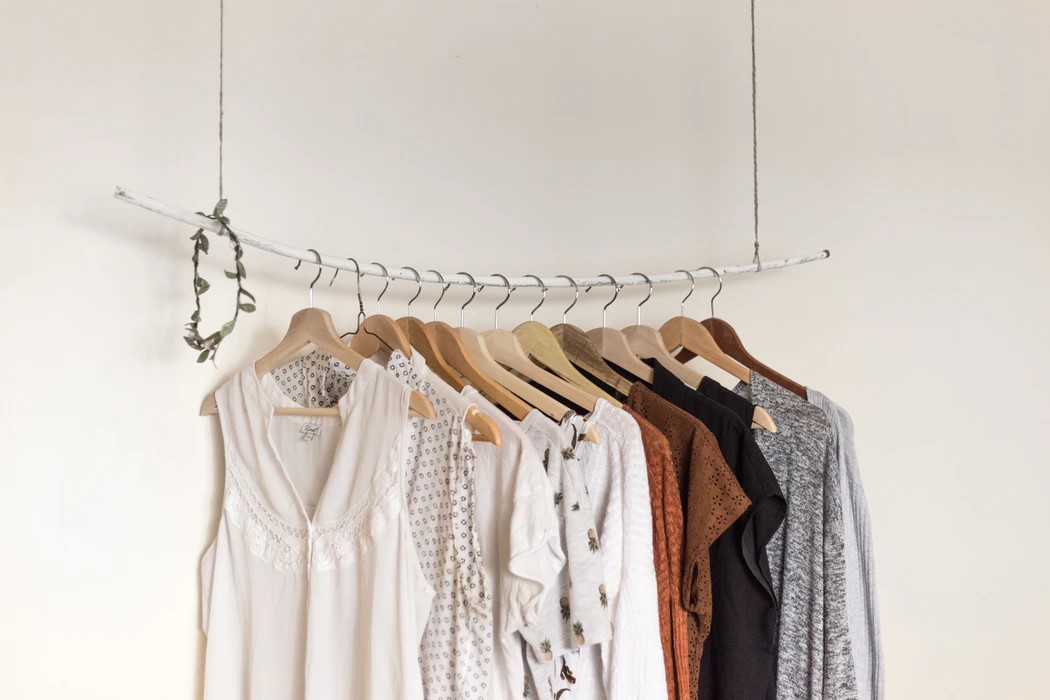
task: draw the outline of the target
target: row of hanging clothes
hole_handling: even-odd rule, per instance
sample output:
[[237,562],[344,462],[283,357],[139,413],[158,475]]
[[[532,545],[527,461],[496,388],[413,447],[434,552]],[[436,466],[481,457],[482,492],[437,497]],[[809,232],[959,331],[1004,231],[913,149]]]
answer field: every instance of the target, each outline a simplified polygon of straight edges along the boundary
[[[654,329],[643,325],[585,331],[565,321],[550,328],[530,319],[510,331],[361,313],[347,345],[327,312],[311,307],[294,314],[284,340],[206,399],[201,413],[219,413],[226,460],[223,504],[217,534],[202,561],[202,625],[206,634],[205,699],[425,698],[429,700],[555,698],[882,698],[882,670],[868,516],[847,413],[815,391],[784,377],[748,353],[731,325],[713,316],[702,323],[683,314]],[[726,387],[702,373],[697,357],[737,377],[736,387]]]

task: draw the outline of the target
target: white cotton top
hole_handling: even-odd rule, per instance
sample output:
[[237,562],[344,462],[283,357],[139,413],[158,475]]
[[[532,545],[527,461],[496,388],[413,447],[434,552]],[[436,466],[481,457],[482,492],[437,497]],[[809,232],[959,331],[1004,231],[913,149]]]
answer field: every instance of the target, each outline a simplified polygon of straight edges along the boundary
[[[429,397],[436,413],[435,419],[411,418],[403,467],[405,491],[411,535],[427,582],[436,590],[419,649],[419,661],[426,700],[485,700],[490,696],[489,679],[492,663],[492,625],[491,596],[485,580],[475,519],[475,462],[470,429],[464,422],[465,410],[473,406],[429,370],[419,352],[409,357],[396,350],[383,362],[389,374]],[[348,388],[356,372],[338,360],[318,351],[292,361],[270,372],[285,394],[297,402],[321,406],[333,406]]]
[[274,407],[292,404],[268,373],[259,378],[249,365],[216,393],[226,457],[226,486],[217,535],[202,561],[202,620],[207,639],[204,688],[205,700],[311,700],[393,698],[416,700],[423,698],[417,650],[433,594],[422,573],[410,536],[401,476],[410,389],[367,359],[338,405],[339,417],[274,416]]
[[576,448],[591,501],[600,539],[612,625],[612,639],[600,645],[581,648],[574,670],[576,681],[571,690],[572,700],[645,700],[668,697],[660,633],[652,535],[652,515],[649,494],[647,465],[638,423],[626,412],[599,398],[591,416],[579,425],[581,434],[592,424],[597,431],[600,443],[580,441]]
[[552,588],[566,560],[560,544],[559,526],[553,503],[553,491],[544,471],[540,457],[530,441],[517,424],[470,386],[463,389],[463,397],[495,420],[502,434],[502,447],[483,442],[474,443],[476,458],[477,519],[483,563],[493,590],[494,639],[492,682],[494,700],[521,700],[526,676],[519,629],[535,622],[547,592]]

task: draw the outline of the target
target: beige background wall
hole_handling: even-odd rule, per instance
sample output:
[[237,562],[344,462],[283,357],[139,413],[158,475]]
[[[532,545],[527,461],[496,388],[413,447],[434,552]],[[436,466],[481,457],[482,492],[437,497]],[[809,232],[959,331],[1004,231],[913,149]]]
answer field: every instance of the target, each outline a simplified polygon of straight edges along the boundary
[[[729,282],[718,307],[759,357],[838,400],[854,415],[875,533],[890,698],[1033,698],[1047,695],[1046,501],[1050,478],[1045,432],[1050,416],[1047,190],[1050,184],[1049,4],[1035,2],[759,2],[763,253],[768,259],[831,248],[831,261]],[[200,397],[277,340],[312,274],[250,250],[245,260],[262,310],[241,325],[213,368],[196,364],[178,334],[191,310],[188,229],[113,201],[118,183],[190,208],[210,209],[216,195],[216,2],[4,2],[0,16],[0,317],[4,322],[0,439],[0,697],[182,700],[200,692],[197,566],[217,515],[221,476],[215,423],[195,416]],[[227,0],[227,188],[233,220],[270,237],[371,260],[449,270],[557,273],[664,271],[687,265],[740,263],[750,260],[750,112],[748,8],[745,2],[382,2],[255,3]],[[217,245],[204,269],[218,286],[207,298],[205,327],[225,319],[229,288],[219,283],[227,249]],[[351,274],[318,297],[347,328],[354,317]],[[645,320],[662,323],[685,291],[664,289],[645,308]],[[487,325],[498,293],[488,289],[467,315],[470,324]],[[600,321],[599,302],[588,297],[570,317],[587,328]],[[637,289],[611,310],[616,324],[631,322]],[[552,295],[540,318],[554,323],[571,294]],[[687,310],[703,318],[711,284],[703,284]],[[532,300],[522,291],[504,319],[519,321]],[[452,322],[463,292],[450,293],[441,317]],[[404,299],[412,285],[397,284],[388,299]]]

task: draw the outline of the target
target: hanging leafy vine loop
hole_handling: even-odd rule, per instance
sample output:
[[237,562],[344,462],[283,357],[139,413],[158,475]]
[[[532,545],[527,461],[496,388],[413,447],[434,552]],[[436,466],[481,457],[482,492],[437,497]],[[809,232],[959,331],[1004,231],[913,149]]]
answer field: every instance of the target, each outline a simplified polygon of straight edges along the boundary
[[201,296],[209,290],[212,285],[199,274],[200,253],[209,254],[210,242],[203,229],[198,229],[194,235],[190,237],[195,243],[192,257],[193,267],[193,286],[195,301],[195,308],[185,328],[188,332],[184,339],[191,348],[198,352],[197,362],[202,363],[209,359],[214,360],[221,342],[233,332],[240,312],[251,313],[256,310],[256,299],[243,285],[246,273],[242,260],[243,249],[237,236],[229,227],[229,218],[224,214],[227,204],[227,199],[220,199],[215,206],[211,215],[200,212],[196,213],[220,223],[219,236],[224,236],[230,239],[234,253],[234,271],[224,270],[227,279],[236,280],[237,288],[235,308],[232,319],[223,324],[220,329],[205,337],[200,334],[199,327],[201,320]]

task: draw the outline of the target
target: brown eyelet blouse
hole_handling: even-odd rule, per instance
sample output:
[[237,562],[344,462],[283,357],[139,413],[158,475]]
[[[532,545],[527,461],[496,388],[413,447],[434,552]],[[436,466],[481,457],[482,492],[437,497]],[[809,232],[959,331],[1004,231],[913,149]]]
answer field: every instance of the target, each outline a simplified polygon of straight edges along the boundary
[[[750,506],[750,502],[722,455],[715,437],[701,421],[660,397],[643,384],[635,383],[625,405],[661,432],[667,440],[671,454],[671,462],[676,478],[685,531],[681,559],[677,567],[681,575],[680,588],[681,607],[688,611],[687,620],[689,682],[685,688],[677,684],[678,698],[688,698],[697,686],[704,642],[711,628],[712,607],[710,547]],[[658,569],[658,586],[662,591],[664,585]],[[676,562],[672,559],[670,565],[674,571]]]

